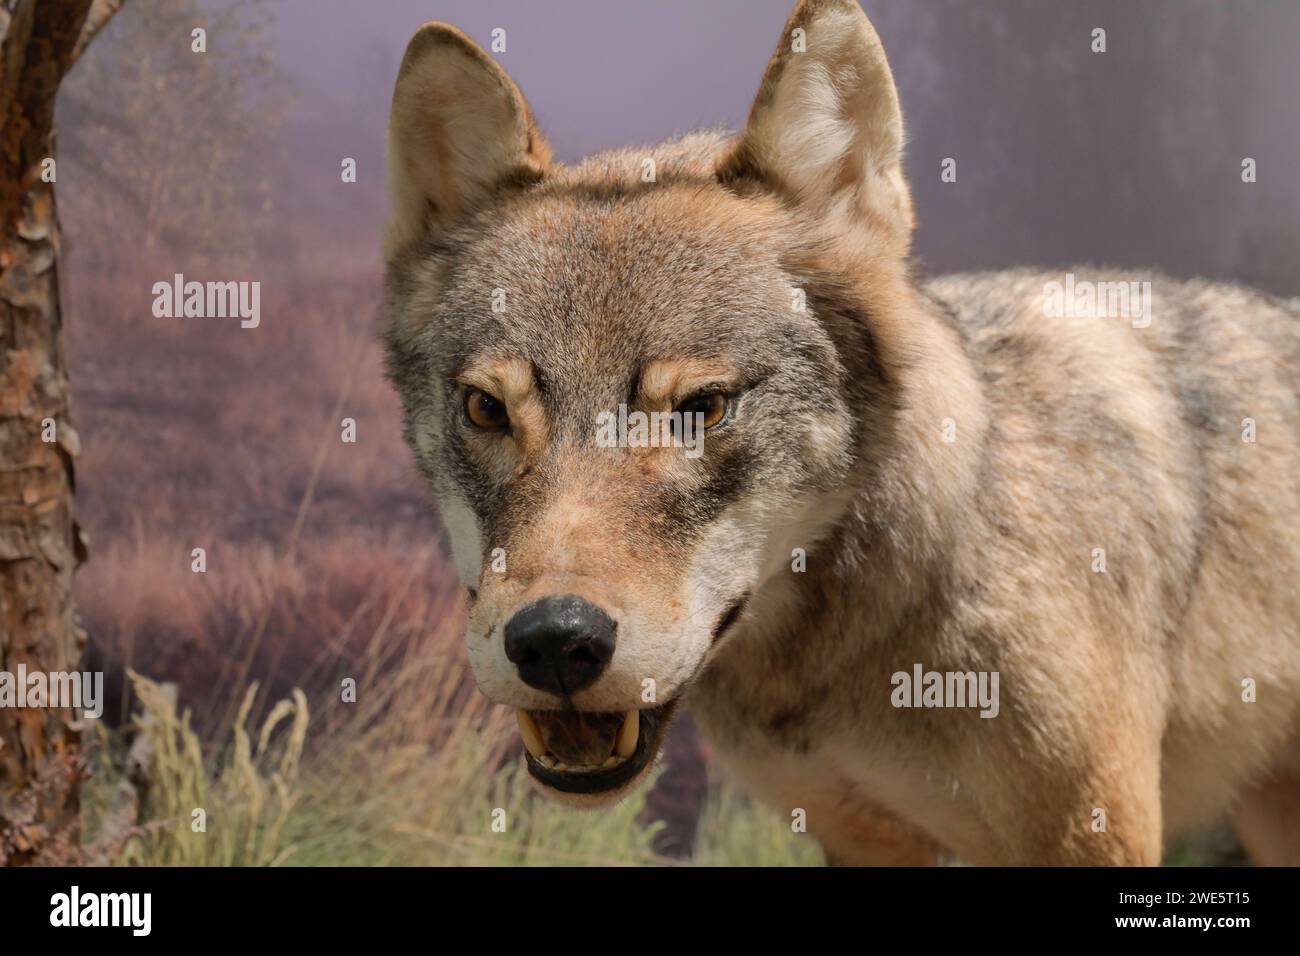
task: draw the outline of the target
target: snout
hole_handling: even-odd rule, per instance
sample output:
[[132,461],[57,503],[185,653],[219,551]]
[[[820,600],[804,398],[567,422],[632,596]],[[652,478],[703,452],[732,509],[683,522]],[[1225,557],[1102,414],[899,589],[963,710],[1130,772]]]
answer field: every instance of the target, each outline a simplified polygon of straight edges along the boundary
[[522,681],[533,688],[567,697],[593,684],[605,670],[614,654],[617,628],[614,620],[599,607],[575,595],[547,596],[518,610],[506,624],[504,635],[506,657],[515,666]]
[[[611,712],[573,709],[571,703],[568,710],[516,710],[530,773],[547,788],[569,794],[614,794],[642,775],[654,757],[672,707],[635,708]],[[605,610],[585,598],[572,594],[544,596],[518,609],[504,627],[504,654],[524,684],[570,702],[574,694],[594,685],[607,670],[616,650],[617,622]]]
[[702,665],[711,640],[711,620],[723,612],[674,597],[670,590],[658,592],[597,573],[525,575],[485,575],[471,605],[467,631],[467,649],[478,687],[490,700],[515,708],[529,773],[548,793],[571,795],[585,805],[615,799],[650,773],[683,692]]

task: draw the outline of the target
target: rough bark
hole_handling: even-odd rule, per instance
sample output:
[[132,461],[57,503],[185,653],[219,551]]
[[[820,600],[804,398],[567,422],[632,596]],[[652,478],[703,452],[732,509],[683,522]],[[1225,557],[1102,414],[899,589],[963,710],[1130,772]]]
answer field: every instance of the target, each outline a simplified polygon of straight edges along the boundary
[[[0,0],[0,671],[15,674],[21,663],[30,671],[77,671],[85,639],[74,619],[71,597],[72,575],[84,552],[72,513],[77,436],[72,427],[58,288],[59,237],[53,183],[43,181],[44,160],[54,157],[53,112],[57,87],[78,53],[92,0]],[[0,708],[0,863],[18,864],[66,859],[78,840],[80,727],[72,710],[47,708]],[[47,419],[55,425],[51,440]]]

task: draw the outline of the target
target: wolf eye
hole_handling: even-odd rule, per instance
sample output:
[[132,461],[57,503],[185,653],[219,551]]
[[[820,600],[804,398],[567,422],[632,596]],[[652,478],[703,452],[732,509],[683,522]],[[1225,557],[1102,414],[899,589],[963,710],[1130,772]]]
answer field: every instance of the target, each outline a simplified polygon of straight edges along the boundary
[[702,427],[706,429],[714,427],[720,424],[726,419],[729,408],[729,397],[726,393],[714,392],[694,396],[679,404],[674,410],[685,416],[702,416]]
[[504,430],[509,424],[509,418],[505,405],[493,396],[479,389],[473,388],[467,392],[465,403],[465,413],[471,424],[480,429],[487,430]]

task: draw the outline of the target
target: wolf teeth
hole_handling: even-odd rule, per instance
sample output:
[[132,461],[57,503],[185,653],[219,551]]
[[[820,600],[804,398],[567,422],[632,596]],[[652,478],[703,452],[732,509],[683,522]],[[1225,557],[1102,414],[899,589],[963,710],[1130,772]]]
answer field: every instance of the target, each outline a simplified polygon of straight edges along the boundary
[[614,749],[614,756],[625,758],[632,756],[635,752],[639,736],[639,710],[631,709],[627,713],[618,733]]
[[517,723],[525,749],[542,767],[567,772],[592,772],[617,766],[635,753],[639,739],[639,711],[635,709],[628,710],[620,727],[615,741],[613,753],[598,765],[569,765],[559,760],[546,748],[540,729],[532,716],[524,709],[516,708]]
[[570,765],[558,760],[549,753],[536,758],[537,763],[546,769],[564,773],[592,773],[613,768],[623,763],[625,759],[615,756],[609,756],[601,765]]
[[525,747],[530,755],[539,760],[548,753],[544,744],[542,736],[536,723],[526,710],[519,708],[516,713],[519,730]]

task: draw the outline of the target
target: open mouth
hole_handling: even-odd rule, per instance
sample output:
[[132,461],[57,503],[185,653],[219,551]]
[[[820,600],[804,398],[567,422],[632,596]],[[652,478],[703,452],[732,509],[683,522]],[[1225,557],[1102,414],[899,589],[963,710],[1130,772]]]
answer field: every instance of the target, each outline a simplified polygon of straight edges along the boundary
[[657,753],[666,727],[676,705],[675,700],[654,708],[621,712],[551,711],[527,711],[519,708],[516,713],[529,771],[540,783],[566,793],[594,794],[618,789],[637,777]]

